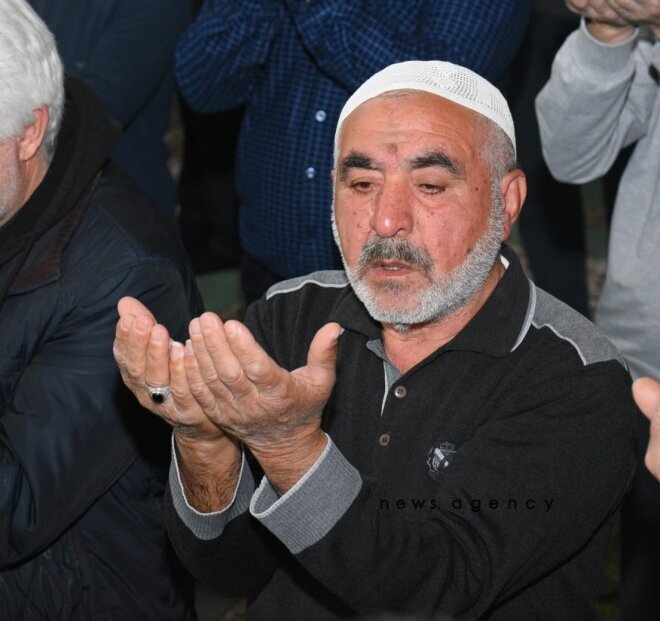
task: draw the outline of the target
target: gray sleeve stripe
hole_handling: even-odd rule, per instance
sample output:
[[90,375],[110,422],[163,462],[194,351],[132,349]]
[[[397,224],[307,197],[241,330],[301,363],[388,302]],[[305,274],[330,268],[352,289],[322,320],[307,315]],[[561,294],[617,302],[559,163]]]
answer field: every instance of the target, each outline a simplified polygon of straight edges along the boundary
[[557,336],[561,339],[566,341],[572,345],[577,352],[582,362],[586,367],[587,361],[580,348],[576,342],[570,338],[559,333],[555,327],[547,323],[541,324],[537,324],[533,322],[534,327],[538,329],[545,327],[549,329]]
[[611,360],[619,362],[623,367],[627,368],[623,358],[598,327],[576,311],[541,289],[534,287],[536,289],[537,301],[531,325],[538,329],[545,327],[552,331],[557,337],[569,343],[576,351],[584,365]]
[[174,439],[172,435],[171,456],[172,454],[169,476],[169,484],[175,510],[184,523],[199,540],[210,540],[220,535],[227,523],[247,510],[249,506],[249,501],[254,491],[255,485],[250,469],[246,467],[246,459],[243,451],[239,480],[230,503],[223,510],[209,513],[202,513],[198,511],[188,503],[180,476],[174,443]]
[[537,299],[535,286],[528,278],[529,286],[529,301],[526,315],[517,339],[511,351],[515,351],[522,342],[527,334],[532,324],[533,317],[536,310],[536,303]]
[[289,293],[300,289],[308,284],[315,284],[322,287],[329,288],[342,288],[348,286],[348,281],[343,271],[337,270],[333,271],[321,271],[315,272],[307,276],[286,280],[272,286],[266,293],[266,299],[269,299],[278,294]]
[[250,513],[284,544],[292,554],[297,554],[321,540],[336,524],[352,504],[361,489],[362,481],[360,474],[345,458],[328,436],[328,443],[321,455],[309,471],[288,491],[280,498],[265,476],[250,502]]

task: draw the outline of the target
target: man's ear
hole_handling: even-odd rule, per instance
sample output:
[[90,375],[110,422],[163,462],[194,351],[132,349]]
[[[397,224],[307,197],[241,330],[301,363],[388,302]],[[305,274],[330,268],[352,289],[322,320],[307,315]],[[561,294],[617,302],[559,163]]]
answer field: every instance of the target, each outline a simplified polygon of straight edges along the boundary
[[520,169],[515,169],[504,176],[500,184],[500,189],[504,202],[504,230],[502,236],[502,241],[504,241],[510,236],[512,227],[518,218],[527,194],[527,185],[525,173]]
[[21,136],[18,140],[18,157],[21,162],[26,162],[34,158],[42,145],[49,121],[49,112],[47,106],[42,106],[34,109],[34,121],[25,127]]

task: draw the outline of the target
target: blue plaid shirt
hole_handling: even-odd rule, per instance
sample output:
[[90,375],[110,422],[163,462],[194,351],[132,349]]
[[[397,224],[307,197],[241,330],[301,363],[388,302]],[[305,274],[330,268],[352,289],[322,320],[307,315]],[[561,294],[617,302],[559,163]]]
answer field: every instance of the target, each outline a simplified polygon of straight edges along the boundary
[[247,104],[239,141],[237,157],[237,189],[241,203],[240,232],[243,248],[279,276],[290,277],[339,266],[330,227],[332,150],[335,125],[344,102],[361,83],[378,70],[394,62],[411,59],[443,59],[469,67],[494,82],[500,81],[524,34],[530,12],[530,0],[255,0],[207,0],[194,23],[179,40],[176,53],[176,72],[182,94],[193,108],[208,113]]

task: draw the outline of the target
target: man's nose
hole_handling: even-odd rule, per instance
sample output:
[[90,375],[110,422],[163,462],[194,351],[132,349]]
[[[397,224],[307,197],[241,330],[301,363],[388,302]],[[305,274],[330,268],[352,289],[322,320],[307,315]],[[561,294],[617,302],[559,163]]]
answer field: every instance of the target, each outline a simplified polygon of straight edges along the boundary
[[412,198],[406,184],[402,181],[393,180],[385,182],[379,194],[376,198],[370,223],[371,229],[381,237],[392,237],[403,234],[408,234],[412,231],[414,224]]

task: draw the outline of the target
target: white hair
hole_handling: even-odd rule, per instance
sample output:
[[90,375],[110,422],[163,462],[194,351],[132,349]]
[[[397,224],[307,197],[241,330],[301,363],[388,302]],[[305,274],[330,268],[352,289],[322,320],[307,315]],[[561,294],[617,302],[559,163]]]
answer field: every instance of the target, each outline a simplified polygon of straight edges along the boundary
[[64,73],[54,37],[41,19],[25,0],[0,0],[0,143],[18,137],[28,125],[34,121],[34,110],[44,105],[48,107],[49,121],[42,147],[47,160],[52,157],[62,117],[64,104]]

